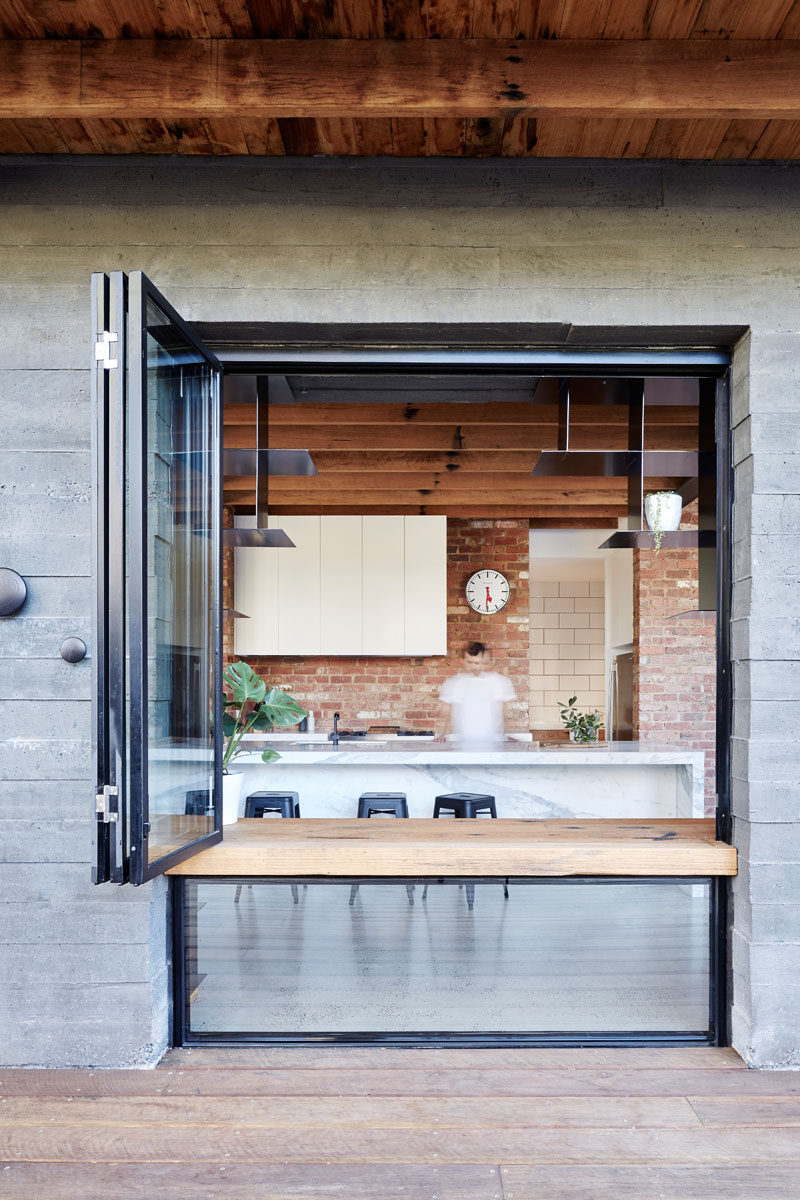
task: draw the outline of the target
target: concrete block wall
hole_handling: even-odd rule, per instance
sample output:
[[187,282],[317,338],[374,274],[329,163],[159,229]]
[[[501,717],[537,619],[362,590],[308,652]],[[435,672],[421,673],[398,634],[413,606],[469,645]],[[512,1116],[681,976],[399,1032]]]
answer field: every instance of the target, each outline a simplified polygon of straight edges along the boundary
[[604,582],[596,579],[542,580],[534,577],[531,582],[531,728],[537,730],[561,729],[559,704],[577,695],[577,706],[582,712],[595,709],[603,715],[605,702]]
[[2,1052],[7,1062],[122,1062],[152,1058],[166,1041],[166,899],[163,881],[146,890],[92,888],[88,881],[92,795],[88,669],[61,665],[57,646],[70,633],[91,641],[88,280],[91,270],[144,269],[189,321],[235,321],[551,323],[578,345],[644,326],[751,328],[735,354],[733,408],[735,436],[733,805],[742,869],[735,886],[732,944],[734,1040],[753,1064],[798,1064],[800,857],[798,849],[800,752],[795,735],[800,651],[798,517],[800,510],[800,243],[800,165],[778,164],[393,160],[106,160],[90,158],[0,161],[0,561],[25,573],[31,584],[30,605],[20,617],[0,622],[0,834],[8,857],[0,878],[0,928],[5,932]]

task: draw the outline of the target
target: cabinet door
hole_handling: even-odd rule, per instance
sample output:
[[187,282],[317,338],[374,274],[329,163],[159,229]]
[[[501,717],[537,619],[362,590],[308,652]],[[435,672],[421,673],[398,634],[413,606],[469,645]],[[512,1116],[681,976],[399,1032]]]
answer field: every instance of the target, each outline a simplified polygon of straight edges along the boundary
[[[234,549],[234,609],[247,614],[247,619],[235,619],[234,642],[236,656],[259,655],[274,655],[278,653],[278,559],[276,550],[243,547]],[[255,527],[255,516],[236,517],[236,527]]]
[[406,655],[438,655],[447,653],[447,618],[446,572],[447,566],[446,517],[405,516],[404,651]]
[[322,516],[321,521],[321,653],[336,655],[360,655],[362,651],[362,518],[358,516]]
[[315,655],[321,653],[320,535],[320,516],[282,516],[278,518],[270,517],[269,525],[283,528],[295,544],[293,548],[256,551],[269,555],[274,553],[278,561],[278,653],[284,655]]
[[403,516],[363,516],[362,521],[363,555],[363,653],[378,655],[402,655],[404,651],[404,547],[405,543],[404,520]]

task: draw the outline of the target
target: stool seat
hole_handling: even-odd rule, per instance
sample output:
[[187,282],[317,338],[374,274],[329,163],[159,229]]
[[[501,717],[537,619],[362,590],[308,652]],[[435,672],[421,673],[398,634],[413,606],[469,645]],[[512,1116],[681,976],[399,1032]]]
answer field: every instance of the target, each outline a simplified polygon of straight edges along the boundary
[[246,796],[244,819],[263,818],[266,813],[279,813],[282,818],[300,818],[300,812],[298,795],[297,791],[258,791]]
[[433,817],[438,818],[442,810],[452,812],[457,819],[474,818],[478,812],[488,811],[493,819],[497,817],[495,800],[494,796],[487,794],[464,792],[457,792],[448,794],[441,794],[435,797]]
[[[399,818],[409,818],[406,793],[396,792],[365,792],[359,797],[358,808],[358,818],[368,818],[375,814],[384,814]],[[359,889],[359,884],[351,884],[349,903],[353,907]],[[406,884],[408,903],[413,906],[414,902],[414,884]]]
[[397,792],[366,792],[361,794],[358,804],[358,818],[368,818],[374,814],[385,814],[400,818],[409,818],[406,793]]

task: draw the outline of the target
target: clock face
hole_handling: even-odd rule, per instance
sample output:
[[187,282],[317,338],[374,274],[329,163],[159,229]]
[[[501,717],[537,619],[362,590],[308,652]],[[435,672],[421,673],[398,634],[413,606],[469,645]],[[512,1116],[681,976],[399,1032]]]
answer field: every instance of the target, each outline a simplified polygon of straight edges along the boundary
[[471,608],[480,614],[492,614],[501,610],[508,602],[510,591],[508,580],[500,572],[490,569],[484,569],[473,574],[468,581],[466,587],[466,598]]

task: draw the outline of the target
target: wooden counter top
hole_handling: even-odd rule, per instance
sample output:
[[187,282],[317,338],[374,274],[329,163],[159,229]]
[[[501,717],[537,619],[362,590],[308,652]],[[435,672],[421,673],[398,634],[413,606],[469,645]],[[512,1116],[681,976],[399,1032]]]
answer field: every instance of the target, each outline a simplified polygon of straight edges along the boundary
[[410,819],[332,820],[303,818],[299,820],[260,819],[240,821],[225,828],[223,841],[168,870],[169,875],[197,876],[372,877],[472,876],[735,876],[738,859],[735,848],[716,840],[713,819],[606,820],[454,820]]

